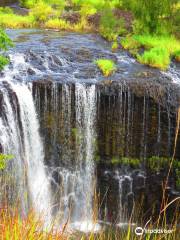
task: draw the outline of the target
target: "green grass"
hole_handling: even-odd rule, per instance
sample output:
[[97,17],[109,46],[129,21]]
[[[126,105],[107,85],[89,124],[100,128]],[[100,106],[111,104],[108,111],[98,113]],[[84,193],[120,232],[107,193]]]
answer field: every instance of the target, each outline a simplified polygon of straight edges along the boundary
[[141,162],[141,160],[136,158],[130,158],[126,157],[118,158],[115,157],[111,159],[111,163],[116,165],[117,164],[121,164],[133,167],[139,167]]
[[71,30],[71,25],[67,22],[64,20],[57,18],[53,18],[55,19],[50,19],[45,23],[45,27],[51,29],[67,30]]
[[20,28],[30,28],[34,26],[34,20],[32,16],[22,16],[11,13],[11,14],[4,13],[0,12],[0,27],[13,29]]
[[148,65],[152,67],[158,68],[162,70],[166,70],[168,67],[170,63],[170,55],[167,49],[163,48],[161,48],[155,47],[157,48],[153,48],[148,51],[146,51],[141,55],[138,54],[137,57],[137,59],[140,63]]
[[112,51],[116,51],[118,49],[119,45],[117,41],[116,41],[114,42],[113,42],[111,47],[112,49]]
[[107,59],[100,59],[95,62],[105,77],[107,77],[111,75],[116,71],[116,67],[115,63],[111,60]]
[[[140,35],[133,35],[135,36],[128,37],[124,39],[123,39],[121,43],[123,47],[131,52],[136,52],[136,56],[138,61],[141,63],[164,70],[166,70],[168,67],[172,57],[174,57],[178,61],[180,57],[180,41],[179,41],[173,37],[169,36],[160,36]],[[139,54],[137,53],[140,48],[146,49],[145,50],[143,54]]]

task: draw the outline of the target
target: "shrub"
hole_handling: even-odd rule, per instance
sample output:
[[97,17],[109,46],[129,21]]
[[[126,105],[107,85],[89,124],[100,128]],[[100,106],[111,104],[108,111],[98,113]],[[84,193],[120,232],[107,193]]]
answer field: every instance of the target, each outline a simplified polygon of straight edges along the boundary
[[111,75],[116,69],[115,63],[111,60],[107,59],[100,59],[96,61],[97,66],[99,67],[105,77],[107,77]]
[[9,59],[6,57],[0,55],[0,71],[3,70],[4,66],[8,64],[9,63]]
[[54,11],[51,6],[50,6],[42,1],[38,2],[34,8],[33,7],[30,13],[30,16],[32,16],[36,22],[43,22],[47,20],[48,18],[54,14]]
[[171,32],[172,28],[173,5],[178,1],[176,0],[164,0],[163,2],[158,0],[140,0],[138,1],[128,0],[127,3],[129,2],[130,9],[133,11],[136,19],[136,24],[138,24],[138,28],[137,26],[136,29],[139,33],[151,33],[162,34]]
[[0,50],[5,50],[6,51],[9,47],[13,46],[13,44],[11,40],[5,32],[1,29],[0,30]]
[[[5,51],[10,47],[13,45],[11,40],[3,30],[0,30],[0,50],[1,52]],[[2,70],[4,66],[8,64],[9,63],[9,59],[6,57],[2,55],[0,55],[0,70]],[[0,161],[2,156],[0,153]]]
[[124,20],[120,18],[121,19],[117,19],[114,14],[113,10],[111,9],[109,4],[107,4],[101,12],[100,26],[99,30],[101,35],[106,39],[109,41],[117,41],[117,37],[120,35],[122,35],[127,32],[126,31],[125,27]]

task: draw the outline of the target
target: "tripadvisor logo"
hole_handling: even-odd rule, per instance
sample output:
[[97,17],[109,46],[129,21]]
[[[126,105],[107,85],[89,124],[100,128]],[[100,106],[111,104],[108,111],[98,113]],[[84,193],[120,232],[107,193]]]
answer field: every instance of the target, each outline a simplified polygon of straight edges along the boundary
[[144,231],[145,230],[141,227],[136,227],[135,230],[135,234],[139,236],[142,235],[143,235]]
[[135,230],[135,234],[139,236],[143,235],[144,234],[154,234],[152,233],[157,234],[169,234],[173,232],[174,231],[170,229],[166,230],[168,229],[148,229],[140,227],[136,227]]

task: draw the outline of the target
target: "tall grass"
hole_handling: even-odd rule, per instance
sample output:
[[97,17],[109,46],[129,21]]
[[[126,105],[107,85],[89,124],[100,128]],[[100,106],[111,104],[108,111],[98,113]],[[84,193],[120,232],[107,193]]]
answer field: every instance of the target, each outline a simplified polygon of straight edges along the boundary
[[20,28],[33,28],[31,27],[35,26],[34,20],[32,16],[23,16],[17,15],[13,13],[9,14],[0,12],[0,27],[13,29]]
[[[140,35],[133,35],[135,36],[128,37],[124,39],[123,39],[121,43],[124,48],[136,53],[137,60],[141,63],[165,70],[167,69],[170,63],[171,60],[174,56],[177,61],[179,58],[180,45],[180,41],[171,36],[162,36]],[[142,48],[145,50],[142,54],[138,54],[139,49],[143,49]]]

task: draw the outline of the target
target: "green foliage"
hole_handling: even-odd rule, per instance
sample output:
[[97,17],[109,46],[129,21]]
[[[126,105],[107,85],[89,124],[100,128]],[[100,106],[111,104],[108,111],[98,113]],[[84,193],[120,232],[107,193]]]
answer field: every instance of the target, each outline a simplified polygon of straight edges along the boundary
[[[178,60],[179,53],[180,49],[180,42],[173,37],[162,36],[140,35],[133,35],[135,36],[127,37],[121,41],[121,45],[126,49],[137,52],[136,56],[139,62],[155,67],[165,70],[168,68],[170,61],[171,57],[175,57],[176,60]],[[145,51],[142,55],[138,54],[138,49],[139,49],[144,47]]]
[[37,0],[20,0],[20,5],[23,7],[31,9],[31,8],[35,8],[38,4],[38,3],[43,2],[43,3],[54,7],[55,8],[59,9],[63,9],[65,4],[65,0],[39,0],[41,1]]
[[51,29],[67,30],[71,30],[71,25],[67,22],[64,20],[57,18],[52,18],[54,19],[50,19],[45,23],[45,27]]
[[149,66],[158,68],[162,70],[166,70],[168,68],[170,61],[170,56],[167,49],[165,48],[159,48],[158,47],[154,48],[150,49],[152,50],[146,51],[141,55],[138,54],[137,57],[138,61],[143,64],[149,65]]
[[87,16],[95,14],[97,12],[96,8],[89,4],[83,4],[80,10],[80,13],[82,17],[87,17]]
[[141,162],[140,159],[134,158],[130,158],[126,157],[118,158],[114,157],[113,159],[112,157],[111,163],[114,164],[119,164],[134,167],[132,168],[136,167],[139,167]]
[[62,11],[64,9],[65,5],[65,0],[43,0],[44,2],[54,8],[60,10],[58,11]]
[[6,50],[10,47],[14,45],[13,44],[11,40],[5,32],[1,29],[0,30],[0,50]]
[[[5,32],[1,29],[0,30],[0,51],[2,52],[8,50],[9,47],[13,46],[12,42],[11,40]],[[0,70],[2,70],[4,66],[8,64],[9,63],[9,59],[7,57],[0,55]]]
[[30,16],[22,16],[14,14],[1,13],[0,11],[0,27],[7,28],[30,28],[34,26],[34,22],[33,21],[34,19]]
[[6,57],[0,55],[0,71],[3,70],[4,66],[8,64],[9,63],[9,59]]
[[107,59],[100,59],[95,62],[102,72],[105,77],[107,77],[113,74],[114,71],[115,73],[116,67],[115,63],[111,60]]
[[112,43],[112,48],[111,46],[112,50],[112,51],[116,51],[118,49],[119,45],[117,41],[116,41]]
[[39,1],[33,9],[32,7],[30,14],[34,19],[35,21],[39,22],[43,22],[47,20],[50,16],[54,14],[53,8],[49,5],[43,2],[44,1]]
[[120,18],[121,19],[117,19],[114,15],[114,14],[109,5],[108,3],[101,12],[100,26],[99,30],[101,35],[106,39],[109,41],[117,41],[117,37],[120,35],[122,35],[127,32],[126,31],[124,24],[124,20]]
[[13,14],[13,10],[11,8],[7,7],[0,7],[0,13],[11,14]]
[[98,10],[102,9],[104,6],[106,1],[104,0],[72,0],[72,3],[77,6],[82,7],[83,5],[87,5],[97,9]]
[[169,158],[163,157],[153,156],[147,159],[147,164],[148,168],[152,170],[152,171],[156,171],[157,172],[164,168],[168,168],[169,167],[168,163],[169,164],[171,159]]
[[27,8],[31,8],[35,7],[35,6],[37,2],[37,0],[20,0],[20,5],[23,7]]
[[176,61],[180,62],[180,50],[174,52],[174,56]]
[[163,2],[158,0],[141,0],[137,1],[130,1],[129,5],[131,10],[134,12],[136,20],[136,24],[138,27],[136,26],[136,31],[139,33],[153,33],[160,34],[170,32],[172,24],[171,18],[173,14],[173,5],[178,2],[176,1],[178,0],[164,0]]
[[7,162],[7,161],[12,159],[13,157],[13,155],[8,155],[0,154],[0,170],[4,170],[6,168]]

